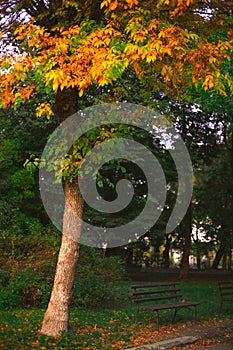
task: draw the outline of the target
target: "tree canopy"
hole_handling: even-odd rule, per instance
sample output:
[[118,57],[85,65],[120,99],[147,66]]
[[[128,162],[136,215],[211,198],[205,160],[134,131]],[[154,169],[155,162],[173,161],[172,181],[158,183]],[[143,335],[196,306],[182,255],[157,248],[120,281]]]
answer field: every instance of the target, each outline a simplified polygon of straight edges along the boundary
[[[118,1],[58,1],[50,1],[1,1],[0,6],[2,29],[2,38],[0,98],[1,106],[6,107],[12,104],[16,105],[31,97],[36,89],[54,90],[55,91],[77,87],[80,97],[92,83],[99,86],[110,84],[114,81],[121,78],[126,71],[133,71],[141,80],[145,76],[150,76],[147,89],[164,90],[171,94],[182,95],[192,86],[216,90],[223,94],[233,90],[233,86],[227,69],[222,69],[230,62],[232,49],[232,30],[230,30],[230,1],[192,1],[182,0],[140,1],[136,0]],[[42,104],[37,114],[51,113],[47,104]]]

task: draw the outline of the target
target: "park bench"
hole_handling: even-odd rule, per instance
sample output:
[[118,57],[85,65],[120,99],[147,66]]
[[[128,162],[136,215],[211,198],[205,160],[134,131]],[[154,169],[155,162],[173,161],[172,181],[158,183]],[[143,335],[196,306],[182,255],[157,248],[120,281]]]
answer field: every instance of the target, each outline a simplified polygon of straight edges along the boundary
[[170,309],[174,309],[174,313],[173,320],[175,319],[176,313],[178,309],[189,308],[194,308],[195,314],[195,321],[197,317],[197,308],[198,302],[189,302],[183,299],[179,282],[168,282],[166,283],[137,284],[131,285],[133,292],[132,294],[134,303],[137,304],[137,320],[138,316],[139,310],[150,310],[156,312],[157,318],[157,326],[159,332],[159,312],[165,310]]
[[220,305],[220,311],[222,311],[223,303],[228,302],[233,302],[233,281],[230,281],[226,282],[220,282],[218,283],[220,295],[221,300]]

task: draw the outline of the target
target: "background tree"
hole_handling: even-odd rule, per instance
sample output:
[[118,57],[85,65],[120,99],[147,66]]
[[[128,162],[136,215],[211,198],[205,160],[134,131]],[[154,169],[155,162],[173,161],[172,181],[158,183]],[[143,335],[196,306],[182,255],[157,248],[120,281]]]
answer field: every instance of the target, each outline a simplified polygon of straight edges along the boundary
[[[210,229],[206,232],[212,239],[217,239],[217,249],[215,258],[213,262],[213,268],[217,268],[224,254],[228,255],[232,248],[232,229],[233,225],[232,216],[232,189],[233,189],[231,181],[231,168],[228,159],[228,154],[223,144],[218,146],[218,151],[210,165],[205,165],[204,164],[198,177],[198,182],[197,197],[199,210],[203,212],[203,222],[209,220],[214,228],[211,236],[211,231]],[[208,201],[208,206],[205,205]]]

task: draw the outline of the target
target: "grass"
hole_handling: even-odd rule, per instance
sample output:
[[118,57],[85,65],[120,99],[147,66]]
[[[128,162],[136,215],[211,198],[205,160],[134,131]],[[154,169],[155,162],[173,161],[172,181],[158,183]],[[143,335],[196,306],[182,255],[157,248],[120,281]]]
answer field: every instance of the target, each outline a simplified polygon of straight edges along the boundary
[[[179,310],[175,322],[171,323],[173,310],[168,310],[160,313],[161,325],[159,335],[158,333],[155,319],[152,312],[139,312],[139,322],[136,322],[136,312],[135,307],[131,304],[130,291],[130,282],[125,282],[116,288],[121,287],[124,296],[122,297],[123,303],[117,306],[113,309],[95,310],[84,310],[73,307],[71,311],[71,331],[58,339],[56,339],[41,335],[39,331],[45,310],[39,309],[12,309],[3,311],[1,317],[2,321],[1,323],[0,348],[9,350],[34,349],[64,349],[124,349],[150,342],[154,342],[162,339],[167,334],[172,332],[175,334],[176,330],[185,323],[189,323],[193,321],[192,311],[188,310]],[[233,306],[225,306],[221,314],[219,310],[220,302],[217,284],[213,282],[190,282],[182,284],[183,295],[186,300],[199,301],[198,312],[198,321],[203,322],[214,318],[223,319],[227,317],[231,317]]]

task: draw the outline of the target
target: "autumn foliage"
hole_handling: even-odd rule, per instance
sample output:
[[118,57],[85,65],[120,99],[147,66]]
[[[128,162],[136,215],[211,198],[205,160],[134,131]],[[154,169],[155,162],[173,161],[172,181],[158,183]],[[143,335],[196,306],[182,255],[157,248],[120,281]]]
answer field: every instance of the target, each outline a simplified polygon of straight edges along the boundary
[[[223,69],[231,59],[232,45],[232,30],[227,29],[226,16],[218,13],[219,9],[216,3],[213,15],[208,18],[209,8],[205,1],[187,0],[173,0],[147,1],[129,0],[125,1],[111,0],[103,0],[100,7],[103,15],[102,20],[98,22],[85,17],[76,23],[58,23],[49,29],[38,24],[32,16],[25,23],[18,25],[13,34],[17,44],[17,52],[13,53],[10,49],[7,55],[2,54],[0,63],[1,71],[0,94],[0,103],[2,107],[18,104],[30,98],[36,89],[43,89],[47,91],[78,87],[80,97],[90,85],[95,84],[99,86],[110,84],[115,80],[120,79],[126,71],[133,71],[141,80],[146,76],[150,77],[149,89],[161,89],[176,95],[183,94],[190,86],[201,87],[206,90],[214,89],[225,95],[233,90],[233,84],[227,71]],[[38,115],[51,113],[49,106],[43,105],[38,111]],[[64,1],[64,6],[58,10],[64,12],[71,1]],[[77,12],[81,11],[77,0],[73,6],[78,7]],[[214,37],[213,30],[217,33]]]

